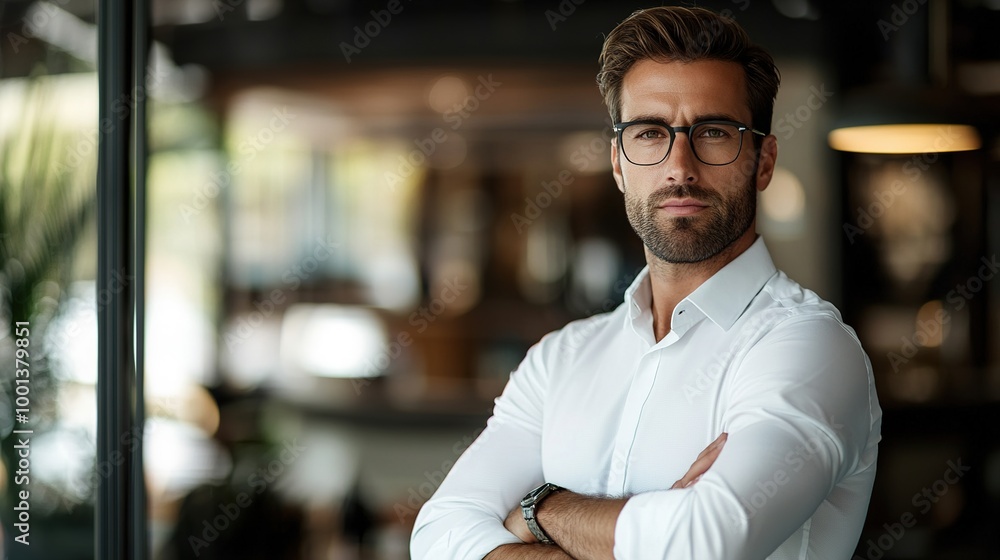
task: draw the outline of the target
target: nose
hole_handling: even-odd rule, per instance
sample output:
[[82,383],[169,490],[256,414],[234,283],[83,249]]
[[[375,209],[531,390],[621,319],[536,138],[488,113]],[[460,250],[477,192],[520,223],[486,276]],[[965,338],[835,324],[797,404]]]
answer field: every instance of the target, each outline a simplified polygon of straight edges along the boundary
[[699,162],[693,151],[687,133],[681,132],[675,135],[673,144],[667,157],[661,165],[667,174],[667,178],[673,183],[697,183],[698,177]]

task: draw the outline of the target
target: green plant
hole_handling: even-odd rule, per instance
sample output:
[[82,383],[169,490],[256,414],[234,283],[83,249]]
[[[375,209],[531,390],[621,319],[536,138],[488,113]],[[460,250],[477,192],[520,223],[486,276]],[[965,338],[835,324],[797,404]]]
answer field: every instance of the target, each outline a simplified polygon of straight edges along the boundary
[[[0,361],[0,436],[7,477],[3,502],[16,495],[12,465],[16,464],[11,436],[11,429],[28,427],[37,434],[55,418],[56,379],[45,357],[54,349],[45,347],[45,329],[51,318],[57,313],[60,300],[71,278],[73,256],[82,234],[96,212],[96,147],[85,157],[66,158],[79,146],[96,143],[96,129],[92,138],[57,121],[52,115],[55,88],[63,86],[45,78],[31,78],[19,88],[8,81],[3,112],[19,115],[14,126],[6,130],[0,129]],[[14,425],[13,386],[15,358],[14,331],[16,322],[29,322],[30,416],[28,426]],[[11,503],[4,503],[2,513],[13,511]]]

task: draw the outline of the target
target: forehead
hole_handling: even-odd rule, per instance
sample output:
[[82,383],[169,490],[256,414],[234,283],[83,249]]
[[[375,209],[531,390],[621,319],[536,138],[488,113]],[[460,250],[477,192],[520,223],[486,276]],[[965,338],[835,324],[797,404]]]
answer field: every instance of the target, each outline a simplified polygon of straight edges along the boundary
[[624,76],[622,88],[622,121],[628,121],[636,118],[656,115],[674,123],[707,115],[729,115],[738,121],[749,122],[751,114],[746,97],[745,76],[742,66],[735,62],[714,60],[702,60],[687,62],[645,59],[635,63]]

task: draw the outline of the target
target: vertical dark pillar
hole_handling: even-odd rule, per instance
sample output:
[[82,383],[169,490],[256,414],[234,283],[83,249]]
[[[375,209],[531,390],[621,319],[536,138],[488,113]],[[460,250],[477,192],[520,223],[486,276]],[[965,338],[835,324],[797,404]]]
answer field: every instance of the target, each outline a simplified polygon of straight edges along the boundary
[[132,143],[134,98],[133,93],[133,3],[128,0],[99,0],[98,14],[99,143],[98,164],[98,268],[97,272],[98,308],[98,439],[97,460],[100,473],[96,517],[96,558],[103,560],[124,560],[131,557],[135,546],[133,466],[133,448],[137,434],[133,410],[136,394],[134,348],[135,277],[132,186],[130,160]]

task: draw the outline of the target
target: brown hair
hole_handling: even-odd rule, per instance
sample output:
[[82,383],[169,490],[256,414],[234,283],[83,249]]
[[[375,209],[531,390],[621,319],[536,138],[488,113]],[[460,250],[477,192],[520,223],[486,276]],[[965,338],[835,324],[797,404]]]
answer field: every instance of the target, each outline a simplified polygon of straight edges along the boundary
[[708,59],[738,62],[744,69],[748,104],[752,114],[752,127],[765,133],[770,133],[774,102],[781,76],[772,58],[762,47],[752,43],[746,32],[732,19],[702,8],[656,7],[635,12],[617,26],[606,38],[599,60],[601,68],[597,76],[598,85],[612,118],[617,123],[621,117],[621,90],[624,76],[635,62],[645,59],[688,62]]

